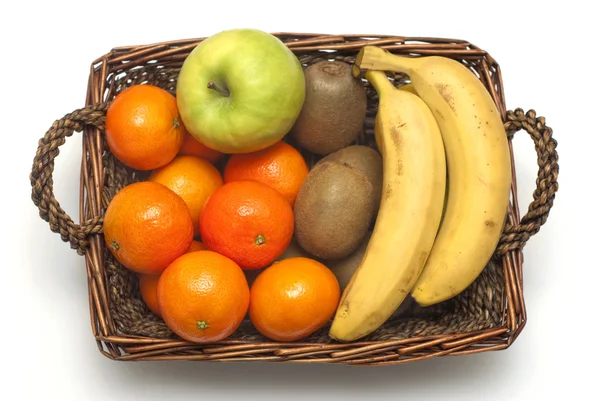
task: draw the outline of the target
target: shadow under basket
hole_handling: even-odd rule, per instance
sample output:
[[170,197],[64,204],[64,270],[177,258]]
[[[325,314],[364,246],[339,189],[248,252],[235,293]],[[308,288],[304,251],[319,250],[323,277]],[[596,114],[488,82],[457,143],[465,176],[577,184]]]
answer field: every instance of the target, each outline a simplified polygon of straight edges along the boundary
[[[296,55],[304,67],[321,60],[334,59],[352,64],[361,47],[368,44],[380,46],[396,54],[415,56],[439,55],[459,60],[478,76],[493,97],[503,119],[513,160],[512,137],[521,128],[533,139],[539,167],[533,201],[521,219],[519,212],[514,164],[509,208],[503,234],[493,257],[475,282],[459,295],[441,304],[426,308],[409,307],[399,316],[391,319],[366,338],[350,343],[338,343],[327,336],[329,324],[309,337],[293,343],[275,342],[260,335],[246,319],[234,335],[223,341],[207,344],[193,344],[176,337],[162,320],[151,313],[141,299],[136,275],[119,264],[107,249],[103,237],[103,214],[113,196],[127,184],[145,179],[148,174],[127,168],[111,154],[104,140],[105,113],[110,102],[120,91],[134,84],[154,84],[174,94],[179,70],[185,58],[203,38],[115,48],[92,63],[85,107],[71,112],[55,122],[39,142],[31,171],[32,200],[39,209],[40,215],[63,240],[84,257],[87,271],[92,330],[100,352],[111,359],[122,360],[268,361],[306,363],[337,363],[353,365],[399,364],[433,357],[466,354],[505,349],[513,343],[527,322],[523,293],[523,248],[526,242],[546,221],[557,190],[558,158],[551,128],[532,110],[506,110],[499,65],[487,52],[466,41],[450,39],[370,35],[323,35],[296,33],[275,33]],[[83,133],[79,225],[64,212],[54,195],[52,173],[59,148],[75,131]],[[373,128],[378,99],[372,87],[363,80],[368,93],[368,110],[364,133],[357,142],[374,147]],[[391,75],[397,85],[409,81],[407,76]],[[318,159],[315,155],[302,152],[310,166]]]

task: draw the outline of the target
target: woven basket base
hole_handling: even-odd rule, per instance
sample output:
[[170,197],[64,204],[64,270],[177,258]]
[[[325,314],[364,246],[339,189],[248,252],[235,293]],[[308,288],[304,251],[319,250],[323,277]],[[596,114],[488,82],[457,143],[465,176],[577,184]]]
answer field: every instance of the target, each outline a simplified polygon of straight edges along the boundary
[[[492,260],[476,281],[467,289],[456,297],[439,305],[420,309],[416,312],[409,311],[401,316],[389,320],[377,330],[363,340],[367,341],[384,341],[442,334],[456,334],[496,327],[502,323],[503,304],[493,293],[502,293],[504,286],[502,265]],[[139,292],[137,275],[123,267],[110,256],[106,254],[108,281],[110,286],[111,304],[111,312],[117,328],[121,334],[157,338],[178,338],[162,320],[149,311],[142,299]],[[259,334],[246,317],[238,330],[228,339],[235,340],[264,342],[270,340]],[[328,333],[330,322],[320,330],[302,340],[306,342],[323,343],[333,342]]]

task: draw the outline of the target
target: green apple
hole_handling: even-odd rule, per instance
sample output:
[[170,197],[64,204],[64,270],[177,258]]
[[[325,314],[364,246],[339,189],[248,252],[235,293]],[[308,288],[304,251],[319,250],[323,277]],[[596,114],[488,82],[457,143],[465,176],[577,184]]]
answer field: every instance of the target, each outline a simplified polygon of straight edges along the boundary
[[265,148],[281,140],[293,126],[303,106],[305,95],[304,73],[298,58],[274,35],[255,29],[233,29],[214,34],[195,47],[184,61],[178,77],[176,92],[177,103],[183,123],[192,136],[205,145],[223,153],[247,153]]

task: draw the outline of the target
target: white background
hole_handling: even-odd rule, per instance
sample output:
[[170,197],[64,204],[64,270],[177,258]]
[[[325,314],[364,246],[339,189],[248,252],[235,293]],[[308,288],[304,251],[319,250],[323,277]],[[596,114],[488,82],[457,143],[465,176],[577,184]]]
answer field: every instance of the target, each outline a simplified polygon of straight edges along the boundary
[[[595,394],[597,375],[597,341],[599,263],[595,253],[598,238],[598,136],[598,48],[600,36],[596,14],[584,1],[553,2],[506,1],[384,2],[280,1],[268,6],[252,0],[240,6],[228,1],[163,2],[133,1],[66,2],[56,0],[33,5],[28,2],[4,2],[0,7],[0,100],[2,222],[1,226],[2,271],[0,275],[0,399],[91,400],[276,399],[371,399],[526,400]],[[513,346],[506,350],[461,357],[445,357],[406,365],[375,368],[267,363],[114,362],[99,354],[91,333],[84,261],[40,219],[30,197],[29,175],[37,143],[54,120],[84,105],[90,62],[117,46],[207,36],[223,29],[252,26],[267,31],[384,34],[443,37],[466,39],[488,51],[501,65],[508,108],[534,108],[555,131],[560,159],[559,191],[549,221],[525,247],[524,286],[529,322]],[[77,217],[81,147],[78,133],[62,147],[54,175],[56,195],[66,211]],[[515,140],[520,205],[523,213],[530,201],[537,170],[535,153],[526,133],[521,131]]]

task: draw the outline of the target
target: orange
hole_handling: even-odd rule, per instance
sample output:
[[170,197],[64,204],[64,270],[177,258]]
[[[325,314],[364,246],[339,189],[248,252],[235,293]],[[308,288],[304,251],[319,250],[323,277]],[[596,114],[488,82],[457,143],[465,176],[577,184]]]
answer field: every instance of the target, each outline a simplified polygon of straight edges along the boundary
[[[157,288],[160,275],[156,274],[139,274],[139,282],[140,292],[142,299],[153,313],[160,317],[161,315],[158,305],[157,294]],[[200,241],[193,240],[187,252],[188,253],[200,250],[206,250],[206,248]]]
[[151,170],[166,165],[175,157],[182,145],[185,133],[185,128],[181,122],[175,97],[165,90],[152,85],[139,84],[128,88],[116,96],[109,107],[106,114],[106,138],[109,149],[122,163],[132,168],[140,170]]
[[223,181],[220,172],[209,162],[201,158],[192,156],[178,156],[166,166],[153,171],[147,180],[160,183],[166,186],[180,196],[188,206],[194,225],[194,235],[199,234],[199,216],[207,200],[217,189],[223,185]]
[[160,310],[158,305],[157,294],[157,287],[160,276],[159,274],[139,274],[139,287],[141,296],[143,301],[147,305],[151,312],[160,317],[161,315]]
[[109,250],[122,265],[136,272],[146,274],[159,274],[175,259],[188,251],[193,239],[193,224],[189,210],[182,198],[162,184],[144,181],[127,185],[114,196],[109,204],[104,217],[104,237]]
[[244,269],[257,269],[267,266],[283,253],[291,241],[294,229],[294,217],[292,208],[288,201],[277,191],[265,184],[255,181],[234,181],[224,185],[213,194],[206,204],[200,218],[200,230],[203,243],[211,250],[222,254],[232,259]]
[[323,327],[335,313],[340,299],[340,286],[334,274],[323,264],[313,259],[302,257],[293,257],[275,263],[263,271],[255,280],[252,285],[249,312],[251,321],[258,331],[268,338],[277,341],[295,341],[306,337]]
[[179,155],[188,155],[193,156],[200,157],[213,163],[217,162],[225,155],[218,151],[212,149],[206,146],[197,140],[190,134],[186,131],[183,143],[179,151]]
[[218,341],[228,337],[238,328],[247,312],[249,304],[249,288],[244,273],[236,263],[222,255],[207,250],[188,253],[176,259],[160,276],[157,292],[158,303],[163,319],[169,328],[179,336],[188,341],[199,343]]
[[188,251],[188,253],[190,252],[202,250],[206,250],[207,249],[206,246],[199,241],[195,240],[193,240]]
[[271,146],[257,152],[231,155],[224,170],[224,179],[225,183],[242,180],[255,180],[267,184],[278,191],[293,205],[300,189],[309,171],[306,163],[299,151],[285,142],[281,141]]

